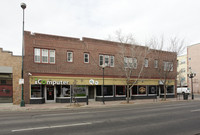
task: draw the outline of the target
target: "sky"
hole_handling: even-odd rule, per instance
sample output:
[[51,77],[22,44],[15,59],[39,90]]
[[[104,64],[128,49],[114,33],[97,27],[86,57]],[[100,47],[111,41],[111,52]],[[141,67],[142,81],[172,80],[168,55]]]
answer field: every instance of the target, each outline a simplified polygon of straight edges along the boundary
[[23,1],[28,6],[25,10],[25,30],[28,31],[39,33],[79,38],[86,37],[105,40],[110,35],[114,35],[115,31],[120,30],[125,34],[133,34],[137,42],[141,44],[153,37],[158,37],[162,35],[166,37],[176,37],[186,40],[186,45],[190,45],[200,43],[200,19],[199,15],[200,11],[200,0],[22,0],[1,0],[0,3],[0,47],[7,51],[12,51],[14,55],[21,55],[22,45],[22,29],[23,11],[20,5]]

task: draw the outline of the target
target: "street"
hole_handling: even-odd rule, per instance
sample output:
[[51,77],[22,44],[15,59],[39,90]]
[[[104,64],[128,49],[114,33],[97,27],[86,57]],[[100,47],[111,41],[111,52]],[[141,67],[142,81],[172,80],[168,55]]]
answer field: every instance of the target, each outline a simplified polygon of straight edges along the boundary
[[65,109],[46,111],[15,112],[0,112],[0,135],[124,135],[122,134],[131,135],[196,135],[200,134],[200,101],[198,100],[196,101],[184,101],[170,102],[156,103],[136,105],[125,105],[117,106],[110,108],[106,107],[102,108],[85,108]]

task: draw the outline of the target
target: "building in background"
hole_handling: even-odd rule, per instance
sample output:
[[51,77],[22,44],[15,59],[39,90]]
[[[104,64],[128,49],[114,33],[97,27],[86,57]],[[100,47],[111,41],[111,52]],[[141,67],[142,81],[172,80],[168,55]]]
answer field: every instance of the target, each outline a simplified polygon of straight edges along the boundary
[[16,56],[12,55],[12,52],[7,51],[3,51],[2,47],[1,49],[0,47],[0,103],[8,103],[19,104],[21,100],[21,87],[19,84],[19,80],[21,77],[21,62],[22,57],[20,56]]
[[[196,74],[196,75],[193,79],[193,85],[194,93],[200,93],[200,44],[193,44],[195,45],[188,46],[187,49],[188,66],[187,68],[188,72],[188,73],[195,72]],[[188,84],[191,89],[191,79],[188,78]]]
[[[87,98],[99,101],[103,100],[102,89],[103,91],[105,101],[112,100],[126,100],[126,79],[123,72],[120,68],[126,69],[130,66],[135,66],[135,74],[131,76],[132,80],[136,79],[139,73],[141,67],[144,63],[144,69],[136,85],[132,89],[129,96],[133,99],[154,98],[158,96],[162,97],[164,94],[163,85],[161,80],[164,80],[159,76],[158,69],[161,66],[165,72],[170,64],[173,68],[170,69],[171,76],[168,76],[167,81],[169,86],[167,90],[167,97],[175,97],[176,92],[175,89],[176,85],[177,59],[176,53],[152,50],[146,57],[142,64],[137,64],[140,60],[140,58],[136,56],[135,58],[130,58],[130,49],[131,45],[125,45],[127,54],[121,58],[118,55],[121,48],[120,43],[88,38],[83,38],[81,39],[58,36],[27,32],[26,30],[25,35],[25,45],[24,68],[24,94],[25,102],[33,104],[37,103],[60,102],[58,103],[70,102],[74,96],[78,102],[85,102]],[[144,51],[145,47],[137,46],[140,50],[139,53],[144,56]],[[102,65],[105,65],[104,71],[104,88],[103,85],[103,75]],[[120,67],[119,60],[123,61],[122,67]],[[172,63],[172,58],[176,58]]]
[[186,87],[188,86],[187,82],[188,78],[187,73],[188,69],[187,71],[187,66],[188,62],[187,61],[187,54],[185,55],[179,56],[177,57],[178,61],[177,74],[177,86],[180,87]]

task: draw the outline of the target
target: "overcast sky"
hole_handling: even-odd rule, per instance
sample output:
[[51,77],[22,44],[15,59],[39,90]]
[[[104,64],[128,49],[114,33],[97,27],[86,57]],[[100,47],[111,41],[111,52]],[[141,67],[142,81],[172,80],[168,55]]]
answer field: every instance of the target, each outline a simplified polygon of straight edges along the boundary
[[121,29],[123,33],[132,33],[135,37],[137,42],[142,43],[149,39],[150,37],[164,35],[167,37],[177,36],[177,37],[186,39],[188,45],[200,43],[200,0],[23,0],[1,0],[0,3],[0,47],[4,50],[12,51],[14,55],[21,55],[22,39],[22,10],[20,6],[22,2],[26,3],[27,7],[25,10],[25,30],[33,32],[57,35],[78,38],[87,37],[99,39],[107,39],[108,35],[112,35],[117,30]]

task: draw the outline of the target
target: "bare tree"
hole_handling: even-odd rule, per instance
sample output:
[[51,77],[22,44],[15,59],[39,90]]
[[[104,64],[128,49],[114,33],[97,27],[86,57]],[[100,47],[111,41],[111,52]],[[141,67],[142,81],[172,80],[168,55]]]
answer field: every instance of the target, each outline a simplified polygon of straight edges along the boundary
[[160,84],[162,84],[164,88],[164,100],[166,100],[167,89],[170,83],[169,79],[173,79],[177,77],[177,55],[181,54],[184,51],[185,47],[185,43],[183,39],[180,39],[176,37],[173,37],[168,40],[165,40],[164,36],[159,37],[161,38],[153,38],[148,42],[154,50],[156,53],[158,59],[159,61],[159,56],[164,56],[164,61],[160,61],[160,63],[157,69],[158,74],[160,78]]
[[[134,85],[136,85],[141,76],[143,70],[145,65],[145,59],[149,52],[149,47],[147,46],[140,46],[136,45],[136,42],[134,37],[132,34],[124,35],[123,35],[121,31],[117,31],[115,34],[114,42],[115,41],[119,42],[118,43],[119,48],[120,48],[117,54],[116,55],[116,63],[117,69],[121,72],[123,77],[125,78],[126,86],[127,99],[127,103],[129,103],[130,97],[130,92]],[[109,39],[111,40],[111,36]],[[113,38],[112,39],[113,41]]]

